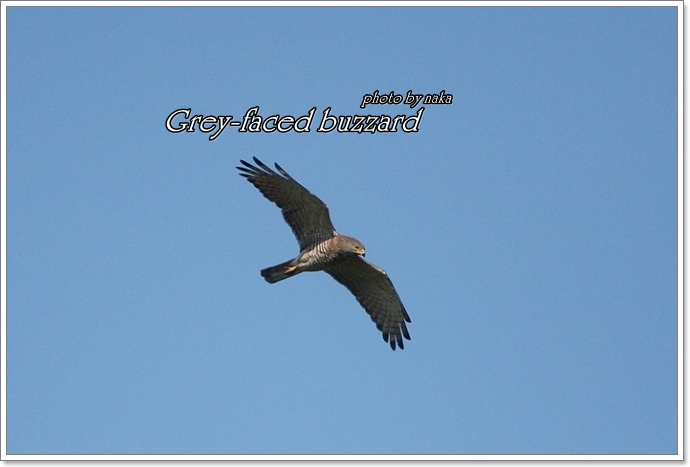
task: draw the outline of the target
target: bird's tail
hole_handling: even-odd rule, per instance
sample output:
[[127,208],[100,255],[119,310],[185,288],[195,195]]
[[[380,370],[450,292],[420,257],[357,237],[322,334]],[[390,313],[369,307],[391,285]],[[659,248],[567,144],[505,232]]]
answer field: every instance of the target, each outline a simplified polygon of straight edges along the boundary
[[302,272],[292,265],[294,260],[289,260],[285,262],[271,267],[269,267],[264,269],[260,272],[267,282],[271,283],[275,283]]

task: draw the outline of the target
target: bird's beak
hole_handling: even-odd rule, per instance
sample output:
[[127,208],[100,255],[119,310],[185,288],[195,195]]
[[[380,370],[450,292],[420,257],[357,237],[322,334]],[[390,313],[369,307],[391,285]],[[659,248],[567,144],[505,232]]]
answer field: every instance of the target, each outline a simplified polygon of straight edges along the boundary
[[366,251],[363,251],[361,255],[363,257],[367,256],[366,255]]

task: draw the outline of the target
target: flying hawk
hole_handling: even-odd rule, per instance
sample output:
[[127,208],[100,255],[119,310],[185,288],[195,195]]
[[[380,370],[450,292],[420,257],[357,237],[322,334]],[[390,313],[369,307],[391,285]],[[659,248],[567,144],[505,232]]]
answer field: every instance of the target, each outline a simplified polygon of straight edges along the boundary
[[403,338],[411,339],[405,323],[412,322],[390,279],[384,270],[364,260],[365,248],[357,239],[339,234],[332,224],[326,204],[296,181],[279,164],[275,164],[276,172],[254,156],[254,165],[241,159],[242,167],[237,167],[241,175],[256,187],[268,199],[281,209],[284,219],[291,228],[299,244],[300,252],[296,258],[262,270],[261,274],[267,282],[274,283],[296,275],[304,271],[325,271],[350,291],[376,324],[378,330],[382,332],[383,338],[395,350],[397,345],[400,349],[404,349]]

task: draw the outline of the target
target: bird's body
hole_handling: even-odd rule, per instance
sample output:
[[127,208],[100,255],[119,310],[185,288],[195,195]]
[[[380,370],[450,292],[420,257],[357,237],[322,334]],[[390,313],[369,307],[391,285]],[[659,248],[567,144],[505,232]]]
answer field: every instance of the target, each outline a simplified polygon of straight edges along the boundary
[[359,241],[353,238],[340,235],[336,232],[333,237],[319,242],[303,249],[297,257],[284,263],[261,270],[261,275],[271,284],[295,275],[304,271],[320,271],[325,269],[329,265],[340,260],[345,260],[349,254],[357,254],[361,250],[364,256],[364,248]]
[[281,208],[284,218],[295,234],[300,247],[300,253],[296,258],[262,270],[261,274],[268,283],[275,283],[306,271],[325,271],[337,281],[349,289],[371,317],[393,350],[398,346],[403,349],[403,337],[409,340],[410,336],[405,323],[411,321],[388,275],[380,268],[362,259],[366,252],[362,243],[357,239],[339,234],[333,226],[326,204],[293,179],[286,171],[276,164],[277,173],[255,157],[256,166],[242,160],[243,167],[238,167],[240,174],[261,191],[264,196]]

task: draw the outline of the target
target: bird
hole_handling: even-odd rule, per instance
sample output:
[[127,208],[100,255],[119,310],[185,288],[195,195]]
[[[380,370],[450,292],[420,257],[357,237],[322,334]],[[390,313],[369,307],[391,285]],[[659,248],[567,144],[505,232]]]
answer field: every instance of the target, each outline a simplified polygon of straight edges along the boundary
[[299,245],[299,255],[295,258],[261,270],[260,274],[270,285],[307,271],[324,271],[349,290],[375,323],[383,338],[393,350],[405,348],[403,338],[411,340],[406,324],[411,320],[388,274],[381,268],[365,260],[366,249],[360,241],[352,237],[342,235],[335,230],[326,204],[294,179],[276,162],[274,170],[253,156],[254,164],[240,159],[242,166],[237,166],[240,175],[244,177],[261,192],[263,196],[280,208],[284,219],[293,232]]

